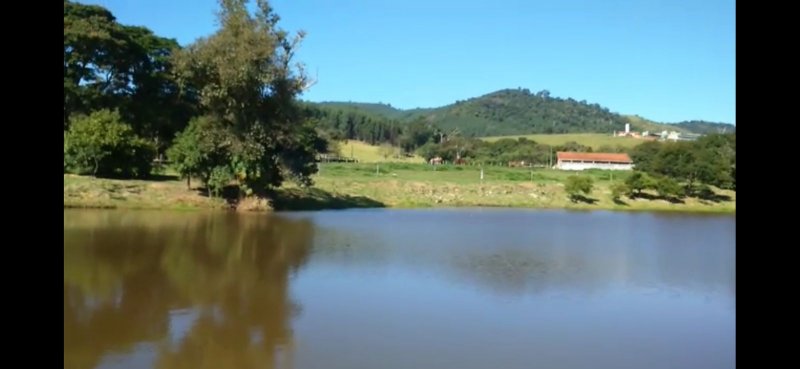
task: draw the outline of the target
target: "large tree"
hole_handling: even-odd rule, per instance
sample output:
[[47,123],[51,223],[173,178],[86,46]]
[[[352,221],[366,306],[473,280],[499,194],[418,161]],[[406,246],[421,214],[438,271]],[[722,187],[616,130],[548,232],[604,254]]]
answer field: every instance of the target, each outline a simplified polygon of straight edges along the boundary
[[71,116],[75,114],[88,114],[101,109],[118,110],[123,119],[130,124],[135,133],[155,143],[158,148],[164,148],[178,130],[182,129],[194,113],[195,100],[190,91],[180,91],[172,75],[171,54],[179,48],[177,41],[157,36],[147,28],[119,24],[111,12],[101,6],[81,4],[64,0],[64,130],[68,129]]
[[407,152],[412,152],[434,139],[435,128],[433,127],[422,118],[420,118],[410,123],[405,127],[404,131],[399,140],[400,146]]
[[209,37],[198,40],[175,55],[174,61],[181,89],[197,91],[202,114],[222,127],[233,137],[227,149],[229,159],[224,168],[213,169],[218,173],[228,170],[245,191],[260,191],[279,186],[288,177],[302,184],[311,184],[310,175],[316,171],[314,156],[319,145],[319,138],[297,102],[296,98],[308,84],[301,64],[292,64],[293,55],[303,36],[302,31],[293,37],[277,26],[279,19],[266,0],[258,0],[255,15],[248,12],[246,0],[221,0],[218,15],[220,29]]

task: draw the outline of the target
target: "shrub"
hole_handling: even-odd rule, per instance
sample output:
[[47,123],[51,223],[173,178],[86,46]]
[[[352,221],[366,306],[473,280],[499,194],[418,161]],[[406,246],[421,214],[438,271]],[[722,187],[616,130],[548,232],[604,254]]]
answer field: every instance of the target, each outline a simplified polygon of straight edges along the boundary
[[117,111],[101,110],[94,112],[87,116],[76,116],[71,121],[69,130],[65,133],[64,142],[64,159],[65,171],[81,174],[91,174],[95,176],[104,176],[130,178],[136,178],[147,177],[150,173],[155,151],[153,145],[135,135],[131,127],[122,121]]

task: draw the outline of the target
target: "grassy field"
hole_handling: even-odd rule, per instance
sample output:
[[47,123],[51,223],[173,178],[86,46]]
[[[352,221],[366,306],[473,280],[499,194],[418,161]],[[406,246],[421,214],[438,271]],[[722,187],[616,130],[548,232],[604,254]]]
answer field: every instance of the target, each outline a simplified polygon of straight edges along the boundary
[[346,157],[353,157],[361,163],[393,162],[410,163],[424,163],[424,159],[417,155],[410,157],[402,157],[384,156],[380,146],[374,146],[364,142],[355,140],[347,140],[340,142],[340,155]]
[[546,169],[531,169],[499,167],[486,167],[481,181],[480,168],[475,166],[440,166],[436,168],[423,164],[384,164],[380,165],[350,164],[331,164],[322,166],[320,174],[315,178],[316,188],[343,195],[368,197],[389,207],[466,207],[481,206],[542,208],[680,211],[705,212],[735,212],[735,192],[716,189],[721,198],[730,198],[726,201],[711,201],[688,198],[682,203],[672,203],[665,200],[628,199],[624,197],[619,204],[611,199],[610,184],[625,180],[632,172],[591,170],[579,174],[593,177],[595,190],[587,197],[592,203],[573,203],[568,200],[563,184],[567,177],[577,173]]
[[631,148],[640,144],[646,141],[629,137],[614,137],[609,134],[585,133],[577,134],[538,134],[528,135],[506,136],[485,137],[484,140],[492,142],[505,138],[509,138],[516,139],[522,137],[532,140],[538,143],[550,145],[560,145],[572,141],[597,149],[605,145],[615,147],[619,145],[627,148]]
[[[226,202],[221,199],[210,198],[196,190],[187,190],[186,182],[172,176],[165,176],[156,180],[121,180],[105,179],[65,174],[64,179],[64,207],[160,209],[172,209],[176,210],[187,209],[222,209],[226,207]],[[198,182],[191,183],[196,186]]]
[[[569,201],[563,187],[564,179],[576,173],[545,169],[531,169],[498,167],[485,167],[481,181],[481,168],[474,166],[433,166],[409,163],[362,163],[356,164],[328,163],[320,165],[320,172],[314,177],[315,187],[309,189],[288,185],[273,194],[270,207],[277,210],[295,210],[364,207],[388,207],[405,208],[428,207],[503,207],[654,211],[735,212],[735,192],[715,190],[721,198],[714,201],[689,198],[682,203],[674,203],[658,199],[623,199],[619,204],[610,198],[610,184],[626,179],[631,172],[587,171],[580,174],[593,177],[595,190],[587,197],[590,202],[573,203]],[[64,201],[66,207],[163,208],[169,209],[224,208],[228,206],[224,200],[207,198],[198,188],[187,190],[185,182],[173,177],[155,181],[122,181],[65,175]]]
[[[221,198],[210,198],[197,180],[193,181],[191,188],[187,188],[186,180],[179,180],[176,176],[166,175],[154,180],[123,180],[98,178],[65,174],[64,179],[64,208],[103,208],[190,210],[209,209],[231,209],[234,204]],[[260,199],[247,199],[235,205],[240,210],[303,210],[336,209],[367,207],[382,207],[386,205],[362,196],[352,196],[340,193],[332,193],[320,188],[300,188],[290,184],[274,192],[269,201]]]

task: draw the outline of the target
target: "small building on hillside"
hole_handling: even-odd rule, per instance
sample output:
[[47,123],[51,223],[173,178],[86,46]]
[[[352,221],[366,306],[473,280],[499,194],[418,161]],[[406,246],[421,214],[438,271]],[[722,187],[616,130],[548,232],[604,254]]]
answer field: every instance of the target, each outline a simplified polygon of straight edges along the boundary
[[675,141],[695,141],[702,136],[701,134],[685,133],[674,131],[669,132],[663,131],[661,135],[662,140]]
[[578,170],[593,169],[616,170],[633,170],[633,162],[627,154],[623,153],[593,153],[571,152],[557,152],[557,162],[554,168],[562,170]]

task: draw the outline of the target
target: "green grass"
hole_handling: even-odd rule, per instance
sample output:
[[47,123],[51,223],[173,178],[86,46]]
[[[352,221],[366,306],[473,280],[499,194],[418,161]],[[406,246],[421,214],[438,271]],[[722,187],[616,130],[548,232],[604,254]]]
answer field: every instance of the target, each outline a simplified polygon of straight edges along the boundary
[[412,163],[424,163],[424,159],[422,157],[415,155],[411,157],[402,157],[398,158],[390,156],[386,157],[382,154],[380,146],[374,146],[364,142],[355,140],[345,140],[340,143],[340,155],[346,157],[353,157],[361,163],[395,162]]
[[[732,201],[706,202],[691,198],[685,199],[683,203],[674,204],[664,200],[624,199],[622,204],[615,203],[611,198],[611,184],[627,179],[631,171],[613,171],[591,170],[578,173],[548,169],[534,169],[499,167],[484,167],[484,179],[480,178],[480,167],[444,165],[435,167],[424,164],[387,163],[378,165],[372,164],[345,164],[331,163],[322,165],[320,173],[315,178],[316,188],[345,196],[363,196],[379,202],[389,207],[439,207],[488,206],[541,208],[635,210],[726,212],[735,212],[735,192],[718,190],[717,192],[731,197]],[[595,204],[573,203],[569,201],[563,188],[566,178],[572,175],[583,175],[593,177],[594,189],[588,198],[595,200]]]
[[[591,170],[578,173],[559,170],[498,167],[483,167],[484,179],[480,178],[481,168],[477,166],[431,165],[415,163],[322,163],[313,188],[300,188],[289,183],[273,194],[271,208],[279,210],[306,210],[363,207],[417,208],[422,207],[506,207],[580,209],[642,211],[735,212],[735,192],[716,189],[718,194],[730,197],[729,201],[714,202],[688,198],[681,204],[658,199],[623,199],[623,203],[615,203],[611,198],[611,185],[627,178],[632,172]],[[65,175],[64,207],[93,207],[171,209],[226,208],[224,200],[206,198],[197,189],[187,190],[185,182],[175,178],[156,181],[124,181]],[[592,177],[594,184],[593,192],[587,196],[593,203],[571,203],[562,187],[567,177],[572,175],[583,175]],[[200,184],[193,181],[193,187]]]
[[166,176],[158,180],[122,180],[106,179],[72,175],[64,175],[64,207],[93,208],[164,209],[196,209],[225,208],[225,201],[218,199],[212,199],[202,195],[196,187],[200,182],[192,181],[194,189],[190,190],[186,188],[186,182],[175,177]]
[[517,139],[523,137],[541,144],[554,145],[561,145],[571,141],[597,149],[606,145],[611,147],[622,146],[626,148],[631,148],[647,141],[628,137],[614,137],[609,134],[585,133],[577,134],[543,134],[523,135],[486,137],[481,139],[492,142],[505,138]]

